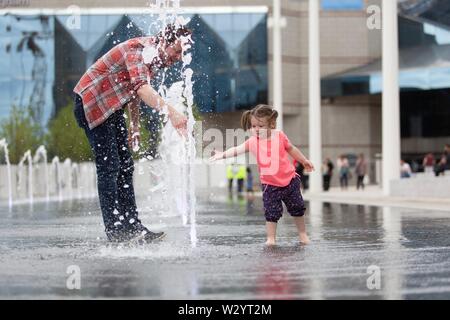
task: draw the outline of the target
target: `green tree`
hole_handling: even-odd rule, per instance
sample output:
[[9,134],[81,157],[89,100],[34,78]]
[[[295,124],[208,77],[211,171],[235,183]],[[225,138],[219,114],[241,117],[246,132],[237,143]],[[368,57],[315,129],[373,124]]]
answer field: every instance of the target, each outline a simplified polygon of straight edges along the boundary
[[4,120],[0,123],[0,138],[5,138],[8,144],[10,162],[13,164],[17,164],[21,159],[24,153],[28,150],[30,150],[34,153],[39,146],[44,144],[44,135],[42,126],[41,126],[33,121],[29,112],[28,108],[21,108],[13,105],[8,119]]
[[73,103],[70,103],[58,111],[56,117],[51,120],[48,125],[48,133],[46,137],[47,146],[50,157],[57,156],[62,160],[69,158],[73,161],[79,162],[82,161],[92,161],[92,152],[88,141],[84,131],[77,124],[73,111],[74,108]]
[[198,106],[196,105],[198,104],[193,104],[192,108],[193,114],[193,118],[194,116],[195,121],[201,121],[203,120],[203,116]]

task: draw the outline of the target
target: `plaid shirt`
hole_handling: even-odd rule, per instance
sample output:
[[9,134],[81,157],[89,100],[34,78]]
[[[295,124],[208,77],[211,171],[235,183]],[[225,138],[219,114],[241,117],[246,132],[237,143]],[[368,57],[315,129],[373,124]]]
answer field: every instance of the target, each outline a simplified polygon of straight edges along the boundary
[[94,128],[102,123],[115,112],[123,107],[128,102],[135,99],[139,88],[148,83],[151,75],[151,65],[145,65],[142,54],[145,45],[154,45],[154,40],[151,36],[131,39],[114,47],[91,66],[82,77],[74,89],[74,92],[82,98],[85,115],[90,129]]

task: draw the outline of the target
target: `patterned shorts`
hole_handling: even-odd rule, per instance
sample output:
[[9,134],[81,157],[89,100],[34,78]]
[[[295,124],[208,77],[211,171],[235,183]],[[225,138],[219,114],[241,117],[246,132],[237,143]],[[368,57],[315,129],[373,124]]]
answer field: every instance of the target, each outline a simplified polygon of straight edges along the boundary
[[296,217],[304,216],[306,208],[305,207],[303,198],[300,189],[301,182],[300,177],[296,175],[291,181],[289,185],[285,187],[279,187],[263,184],[263,200],[266,222],[273,222],[277,223],[282,216],[283,210],[282,202],[284,202],[288,212],[291,216]]

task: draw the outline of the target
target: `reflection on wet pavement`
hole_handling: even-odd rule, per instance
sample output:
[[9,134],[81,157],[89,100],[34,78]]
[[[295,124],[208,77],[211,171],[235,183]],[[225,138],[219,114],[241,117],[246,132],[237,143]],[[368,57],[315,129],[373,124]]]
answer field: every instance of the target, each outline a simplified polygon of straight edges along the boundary
[[[306,247],[298,243],[296,230],[291,218],[285,215],[278,226],[278,246],[270,248],[265,247],[265,223],[260,199],[230,198],[219,195],[204,195],[198,198],[197,219],[198,245],[191,249],[188,225],[183,227],[181,217],[163,213],[156,200],[148,203],[141,199],[141,219],[153,230],[164,230],[169,234],[163,241],[142,247],[111,246],[105,240],[99,209],[95,200],[43,204],[16,206],[10,214],[6,208],[0,208],[0,298],[70,298],[229,299],[450,299],[450,241],[448,234],[450,223],[450,212],[418,211],[394,208],[361,206],[312,202],[307,204],[307,224],[312,244]],[[66,271],[70,265],[79,266],[81,273],[81,290],[69,290],[66,285],[69,275]],[[373,268],[379,268],[380,289],[368,287]]]

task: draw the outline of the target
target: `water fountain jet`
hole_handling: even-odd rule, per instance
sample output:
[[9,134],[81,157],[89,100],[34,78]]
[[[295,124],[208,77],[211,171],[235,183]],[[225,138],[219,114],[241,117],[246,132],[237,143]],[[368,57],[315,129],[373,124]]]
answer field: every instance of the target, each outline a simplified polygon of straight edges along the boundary
[[8,145],[5,139],[1,139],[0,142],[0,149],[3,148],[5,160],[7,168],[8,184],[8,197],[9,211],[13,210],[12,209],[12,187],[11,170],[11,166],[10,162],[9,157]]

